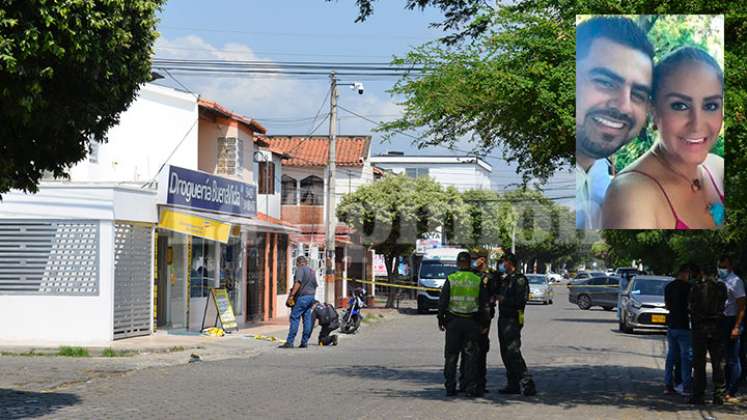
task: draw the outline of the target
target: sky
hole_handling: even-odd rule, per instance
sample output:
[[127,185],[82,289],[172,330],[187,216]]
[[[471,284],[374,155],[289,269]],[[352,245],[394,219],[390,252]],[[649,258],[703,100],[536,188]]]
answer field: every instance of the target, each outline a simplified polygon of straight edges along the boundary
[[[354,23],[358,13],[354,0],[275,0],[271,1],[249,0],[171,0],[163,7],[158,28],[160,36],[156,43],[156,58],[239,60],[350,62],[388,62],[395,56],[402,56],[414,47],[438,38],[444,33],[428,26],[443,19],[438,9],[406,11],[404,0],[382,0],[375,2],[374,14],[362,23]],[[314,80],[240,77],[209,77],[184,74],[173,74],[158,83],[188,89],[204,98],[216,101],[235,112],[257,120],[266,127],[271,135],[309,135],[318,124],[314,124],[314,116],[329,112],[328,96],[329,78],[321,77]],[[345,86],[339,87],[338,105],[376,121],[394,120],[400,115],[402,97],[393,97],[387,91],[396,81],[396,77],[385,80],[363,80],[365,91],[363,96]],[[398,135],[383,143],[380,134],[372,131],[376,125],[339,109],[338,135],[373,135],[373,154],[383,154],[389,151],[402,151],[408,154],[433,155],[464,155],[443,147],[415,148],[410,138]],[[514,168],[499,158],[501,152],[495,149],[485,160],[493,166],[492,182],[497,190],[521,181]],[[546,187],[550,197],[574,195],[574,181],[570,174],[562,174],[551,179]],[[322,122],[313,134],[325,135],[329,133],[328,122]],[[454,146],[461,150],[473,150],[469,144],[463,141]],[[557,202],[573,208],[573,198]],[[360,80],[339,80],[344,83]]]

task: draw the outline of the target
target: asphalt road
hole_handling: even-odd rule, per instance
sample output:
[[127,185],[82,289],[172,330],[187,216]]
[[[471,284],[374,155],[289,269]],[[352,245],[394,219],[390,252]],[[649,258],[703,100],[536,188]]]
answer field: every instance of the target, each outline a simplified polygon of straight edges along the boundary
[[628,335],[617,332],[615,313],[597,309],[582,311],[568,303],[565,286],[556,286],[555,305],[532,305],[527,308],[523,343],[524,355],[539,390],[537,397],[503,396],[495,392],[506,383],[499,355],[495,325],[491,327],[491,351],[489,355],[488,388],[494,391],[480,399],[446,398],[442,376],[443,333],[438,331],[435,316],[410,313],[399,319],[363,326],[359,335],[341,338],[339,347],[282,350],[267,341],[264,351],[255,356],[161,368],[150,368],[102,378],[46,393],[28,392],[0,395],[0,417],[161,419],[166,418],[324,418],[418,419],[479,418],[709,418],[742,418],[747,411],[745,405],[694,409],[682,403],[681,397],[663,396],[664,336],[660,333]]

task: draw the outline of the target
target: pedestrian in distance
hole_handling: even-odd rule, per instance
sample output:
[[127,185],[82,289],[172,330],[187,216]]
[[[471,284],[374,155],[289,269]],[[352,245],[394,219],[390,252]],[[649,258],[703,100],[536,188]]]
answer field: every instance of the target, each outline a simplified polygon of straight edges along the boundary
[[[692,345],[690,325],[690,317],[688,311],[688,299],[691,287],[690,280],[690,270],[689,265],[682,265],[677,274],[676,280],[667,284],[664,294],[666,307],[669,312],[667,319],[667,354],[665,366],[665,383],[667,392],[672,393],[676,392],[682,395],[689,393],[691,389],[691,381]],[[675,364],[676,359],[680,361],[681,368],[679,370],[680,375],[679,382],[673,374],[678,374]],[[675,386],[676,382],[680,384]]]
[[736,398],[737,390],[742,368],[740,358],[740,348],[743,323],[745,312],[745,290],[743,281],[734,272],[732,258],[727,255],[719,257],[718,270],[719,281],[726,285],[727,293],[721,327],[725,349],[725,356],[726,402]]
[[506,371],[507,381],[506,387],[498,391],[502,394],[518,394],[522,393],[526,396],[536,395],[536,389],[533,379],[529,373],[524,359],[521,353],[521,331],[524,325],[524,311],[529,295],[528,279],[524,275],[517,271],[518,261],[516,256],[511,253],[507,253],[502,256],[502,261],[499,267],[499,271],[506,274],[498,292],[498,334],[501,356]]
[[703,405],[706,386],[706,352],[710,355],[712,368],[713,394],[713,404],[720,405],[724,403],[725,388],[724,363],[724,343],[721,329],[727,295],[726,285],[716,279],[716,273],[712,270],[703,274],[698,266],[693,264],[690,271],[695,280],[688,298],[688,307],[692,324],[693,365],[694,369],[693,392],[688,402],[692,404]]
[[303,319],[303,329],[300,348],[306,348],[312,332],[314,321],[312,315],[312,308],[315,301],[316,290],[318,286],[315,271],[307,266],[307,260],[303,255],[296,258],[296,271],[294,279],[294,284],[285,305],[291,307],[290,324],[288,335],[285,343],[279,348],[293,348],[295,339],[298,329],[300,320]]
[[339,328],[339,316],[336,309],[333,305],[326,303],[322,303],[315,301],[312,311],[314,320],[319,323],[321,330],[318,337],[318,342],[319,346],[323,346],[338,345],[338,335],[330,335],[331,332]]
[[460,354],[463,353],[465,372],[464,388],[468,397],[481,397],[482,393],[478,386],[478,363],[480,334],[489,328],[489,318],[482,310],[488,297],[481,287],[481,278],[470,269],[471,258],[469,252],[460,252],[457,257],[458,270],[449,275],[441,290],[438,307],[438,326],[441,331],[446,331],[445,346],[444,376],[447,396],[455,396],[457,391],[457,364]]

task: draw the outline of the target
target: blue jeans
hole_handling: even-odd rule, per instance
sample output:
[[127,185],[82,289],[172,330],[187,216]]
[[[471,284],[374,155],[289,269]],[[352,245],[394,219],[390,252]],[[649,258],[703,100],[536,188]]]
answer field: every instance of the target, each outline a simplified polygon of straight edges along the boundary
[[298,297],[295,305],[292,309],[290,317],[290,326],[287,338],[287,343],[293,344],[299,327],[299,320],[303,317],[303,330],[301,342],[301,345],[306,345],[311,335],[313,327],[312,308],[313,304],[315,301],[315,296],[311,295],[306,295]]
[[726,392],[731,395],[736,395],[741,371],[741,364],[739,355],[740,351],[740,339],[733,340],[730,336],[736,322],[736,317],[724,317],[722,325],[725,343],[725,351],[724,356],[725,360]]
[[681,383],[686,390],[690,387],[692,380],[692,342],[690,330],[684,329],[669,329],[667,332],[667,338],[668,348],[665,365],[665,384],[669,386],[674,386],[673,375],[675,360],[679,358],[681,365]]

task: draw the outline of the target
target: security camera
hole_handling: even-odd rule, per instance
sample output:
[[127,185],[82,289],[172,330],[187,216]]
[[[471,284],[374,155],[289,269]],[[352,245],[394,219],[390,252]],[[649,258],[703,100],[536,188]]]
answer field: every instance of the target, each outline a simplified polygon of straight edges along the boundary
[[364,87],[362,83],[360,82],[354,82],[352,86],[352,89],[357,91],[360,95],[364,94]]

